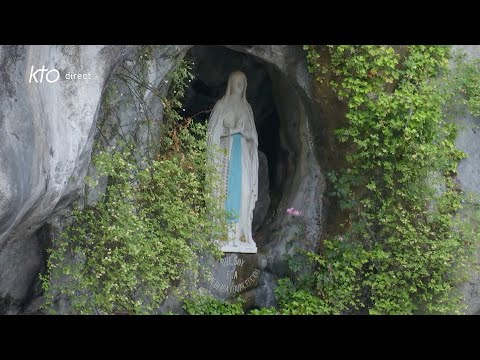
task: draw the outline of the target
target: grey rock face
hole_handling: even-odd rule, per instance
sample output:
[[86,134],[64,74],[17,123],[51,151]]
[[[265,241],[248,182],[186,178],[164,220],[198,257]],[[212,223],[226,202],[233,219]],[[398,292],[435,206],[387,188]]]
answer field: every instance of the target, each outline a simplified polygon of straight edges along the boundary
[[[457,147],[466,153],[468,157],[460,161],[458,168],[458,179],[461,188],[469,192],[480,194],[480,118],[473,117],[469,113],[456,118],[456,123],[459,125],[460,129],[456,142]],[[472,272],[469,280],[461,286],[465,299],[468,314],[480,314],[480,274]],[[468,58],[476,58],[480,57],[480,45],[463,45],[461,46],[454,46],[455,49],[465,51]],[[480,253],[477,258],[480,263]]]
[[254,302],[255,306],[260,307],[272,307],[277,306],[276,296],[275,295],[276,281],[273,275],[269,272],[264,272],[261,276],[259,281],[260,285],[254,289],[254,297],[255,295]]
[[254,209],[252,226],[253,234],[262,226],[266,218],[270,202],[269,189],[268,161],[266,156],[262,151],[258,151],[259,160],[258,183],[258,198]]
[[[283,185],[283,195],[279,204],[276,215],[270,228],[271,240],[266,247],[266,255],[269,266],[278,276],[286,272],[285,254],[293,254],[297,249],[314,250],[316,246],[322,230],[323,195],[325,188],[325,182],[321,168],[314,154],[314,142],[310,123],[321,121],[320,112],[316,112],[303,86],[307,81],[304,77],[309,75],[303,71],[304,63],[300,61],[302,55],[298,54],[298,63],[293,74],[284,77],[273,69],[271,73],[276,104],[281,121],[280,131],[282,147],[287,150],[288,156],[283,172],[285,177]],[[287,209],[293,207],[300,210],[304,215],[294,218],[286,213]]]
[[[69,202],[80,188],[81,182],[88,165],[93,135],[95,117],[105,80],[116,61],[129,49],[125,47],[112,47],[108,49],[101,46],[80,47],[76,46],[8,46],[0,49],[0,62],[3,66],[0,96],[0,275],[0,298],[11,298],[13,303],[19,303],[24,298],[40,264],[40,250],[34,240],[36,230],[53,214],[60,204]],[[73,70],[92,74],[92,81],[69,81],[61,79],[56,83],[29,83],[31,68],[37,69],[45,65],[48,69],[56,68],[62,73]]]
[[[456,119],[457,122],[460,127],[460,131],[455,144],[469,156],[460,162],[458,169],[458,175],[462,188],[469,191],[480,193],[480,119],[474,117],[469,114],[466,114]],[[465,51],[469,58],[476,58],[480,57],[480,46],[471,45],[467,46],[455,46],[456,49]]]

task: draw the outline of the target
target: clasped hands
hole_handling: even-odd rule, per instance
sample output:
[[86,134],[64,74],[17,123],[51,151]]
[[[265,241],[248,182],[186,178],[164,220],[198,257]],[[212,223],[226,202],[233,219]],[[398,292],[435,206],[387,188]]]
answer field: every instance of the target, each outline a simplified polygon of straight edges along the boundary
[[250,140],[251,140],[251,137],[249,132],[244,130],[243,128],[226,128],[228,131],[228,135],[223,135],[220,137],[227,137],[232,135],[236,133],[240,133],[245,139]]

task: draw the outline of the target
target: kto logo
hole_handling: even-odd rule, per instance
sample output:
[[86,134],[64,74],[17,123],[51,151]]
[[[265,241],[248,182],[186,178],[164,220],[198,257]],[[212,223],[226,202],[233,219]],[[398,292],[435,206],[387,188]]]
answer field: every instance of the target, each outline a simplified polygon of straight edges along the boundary
[[[54,69],[49,70],[43,65],[41,68],[37,69],[34,73],[34,67],[32,64],[31,71],[29,81],[29,83],[31,83],[33,78],[34,83],[42,83],[43,81],[44,75],[45,73],[45,80],[50,83],[53,83],[59,80],[60,76],[60,74],[58,70]],[[36,77],[39,76],[38,78]]]

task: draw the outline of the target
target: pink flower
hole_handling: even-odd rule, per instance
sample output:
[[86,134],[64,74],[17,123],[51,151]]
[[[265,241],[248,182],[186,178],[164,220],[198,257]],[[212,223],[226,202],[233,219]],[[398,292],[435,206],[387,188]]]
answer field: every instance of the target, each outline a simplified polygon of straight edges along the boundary
[[286,210],[287,214],[295,216],[299,216],[303,214],[302,213],[301,211],[296,209],[292,207],[293,208],[289,208]]

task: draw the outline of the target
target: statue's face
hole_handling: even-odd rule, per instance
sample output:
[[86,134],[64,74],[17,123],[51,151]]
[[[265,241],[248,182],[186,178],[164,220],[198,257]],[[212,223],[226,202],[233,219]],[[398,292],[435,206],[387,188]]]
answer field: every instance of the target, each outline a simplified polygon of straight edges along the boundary
[[232,94],[236,94],[238,95],[242,94],[243,91],[245,87],[243,76],[237,75],[232,78],[231,91]]

